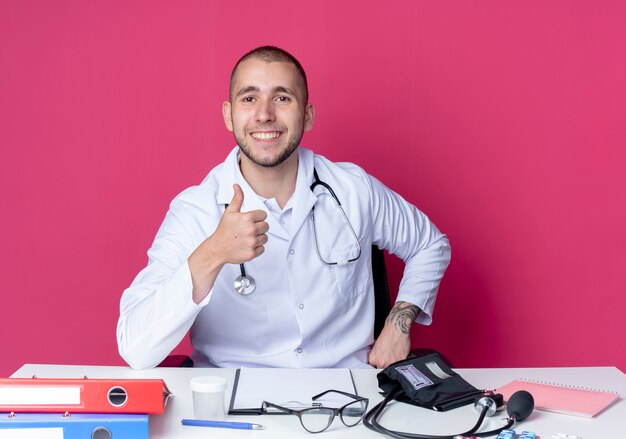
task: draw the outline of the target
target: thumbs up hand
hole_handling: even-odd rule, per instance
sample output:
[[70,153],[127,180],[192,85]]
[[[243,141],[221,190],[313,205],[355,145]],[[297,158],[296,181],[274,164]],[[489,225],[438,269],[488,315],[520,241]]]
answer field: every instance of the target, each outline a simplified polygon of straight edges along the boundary
[[235,183],[233,197],[224,214],[213,236],[221,248],[226,263],[238,264],[252,260],[262,254],[264,250],[264,245],[268,240],[266,232],[270,229],[266,221],[267,213],[261,209],[242,213],[241,208],[244,198],[243,191],[239,185]]
[[241,188],[238,184],[233,184],[234,193],[233,197],[226,209],[227,212],[240,212],[242,204],[243,204],[244,196],[243,192]]
[[248,212],[241,212],[244,196],[242,189],[239,185],[235,183],[233,199],[226,209],[214,233],[202,242],[195,250],[188,259],[188,264],[192,279],[193,288],[192,297],[195,303],[199,304],[207,295],[212,288],[217,277],[222,268],[226,263],[239,264],[252,260],[264,252],[264,246],[268,240],[267,232],[270,226],[265,221],[267,214],[262,210],[256,210]]

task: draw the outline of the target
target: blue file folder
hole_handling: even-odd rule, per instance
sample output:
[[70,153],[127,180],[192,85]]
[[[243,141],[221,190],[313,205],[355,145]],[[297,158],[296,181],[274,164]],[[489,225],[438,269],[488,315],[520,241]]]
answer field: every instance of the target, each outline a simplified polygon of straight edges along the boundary
[[0,413],[0,429],[25,429],[32,428],[41,429],[44,434],[46,429],[63,429],[63,439],[88,439],[92,438],[135,439],[149,439],[148,419],[150,415],[140,414],[92,414],[78,413],[67,416],[56,413]]

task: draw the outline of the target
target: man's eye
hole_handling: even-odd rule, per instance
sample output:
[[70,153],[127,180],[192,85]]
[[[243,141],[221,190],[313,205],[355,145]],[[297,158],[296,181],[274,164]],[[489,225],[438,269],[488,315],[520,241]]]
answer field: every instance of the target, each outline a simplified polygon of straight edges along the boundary
[[289,102],[291,99],[289,97],[285,96],[279,96],[275,99],[279,102]]
[[247,103],[251,103],[255,101],[254,97],[248,96],[243,98],[242,97],[242,102]]

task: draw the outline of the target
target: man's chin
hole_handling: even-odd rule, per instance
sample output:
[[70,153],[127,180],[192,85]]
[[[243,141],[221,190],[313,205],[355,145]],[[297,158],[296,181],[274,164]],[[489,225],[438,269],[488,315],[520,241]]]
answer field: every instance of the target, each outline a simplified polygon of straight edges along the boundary
[[276,167],[280,165],[286,161],[287,157],[275,157],[273,158],[255,159],[251,159],[251,161],[255,164],[264,168],[272,168]]
[[240,151],[253,163],[258,166],[266,168],[271,168],[276,167],[280,165],[285,161],[296,151],[297,147],[290,147],[286,150],[282,151],[276,155],[270,156],[264,156],[260,157],[250,152],[247,147],[240,147]]

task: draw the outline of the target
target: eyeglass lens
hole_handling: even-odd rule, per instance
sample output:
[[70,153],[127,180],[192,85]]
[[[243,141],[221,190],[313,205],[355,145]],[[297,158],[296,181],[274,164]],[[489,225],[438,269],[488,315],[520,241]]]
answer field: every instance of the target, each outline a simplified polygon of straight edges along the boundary
[[333,418],[333,410],[328,408],[321,407],[319,408],[313,408],[304,410],[300,412],[300,419],[303,426],[306,430],[312,433],[316,433],[324,431],[332,422]]
[[[303,410],[300,414],[301,423],[306,430],[313,433],[321,432],[330,426],[333,420],[333,410],[329,408],[322,407]],[[340,414],[341,419],[344,424],[349,427],[357,425],[363,417],[365,413],[367,405],[366,401],[354,401],[343,408]]]
[[344,407],[340,414],[342,422],[347,426],[350,427],[357,425],[360,421],[364,415],[367,407],[367,402],[360,400],[362,401],[355,401]]

